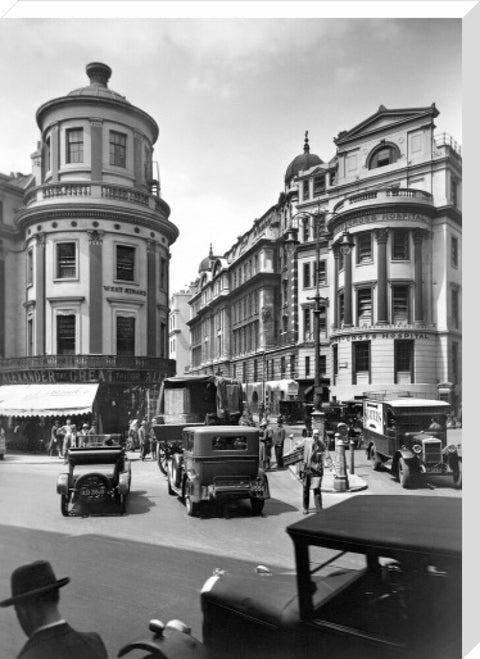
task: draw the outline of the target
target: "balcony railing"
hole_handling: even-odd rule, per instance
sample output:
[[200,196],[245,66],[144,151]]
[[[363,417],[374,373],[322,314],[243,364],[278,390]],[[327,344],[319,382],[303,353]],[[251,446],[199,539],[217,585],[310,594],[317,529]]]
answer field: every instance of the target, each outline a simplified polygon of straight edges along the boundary
[[337,212],[349,209],[353,207],[367,206],[373,203],[399,204],[400,203],[414,201],[421,204],[430,205],[434,202],[432,194],[426,191],[412,188],[383,188],[385,189],[368,190],[348,197],[337,204],[334,208],[334,212],[339,213]]
[[53,183],[47,184],[33,188],[26,193],[24,199],[26,207],[33,203],[45,200],[49,201],[76,198],[80,198],[86,200],[110,199],[116,201],[120,201],[151,208],[158,210],[163,210],[164,202],[159,198],[132,187],[97,182],[69,182],[67,183]]
[[140,356],[96,355],[44,355],[38,356],[0,359],[0,372],[6,373],[30,370],[47,369],[63,369],[67,370],[78,369],[106,369],[137,370],[141,369],[156,370],[163,370],[169,360],[165,358]]

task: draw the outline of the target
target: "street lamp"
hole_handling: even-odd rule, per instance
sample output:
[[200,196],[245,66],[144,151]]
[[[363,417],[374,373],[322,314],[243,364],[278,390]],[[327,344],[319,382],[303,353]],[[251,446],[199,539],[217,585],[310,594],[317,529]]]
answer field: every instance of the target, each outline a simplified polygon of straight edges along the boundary
[[350,253],[353,246],[353,241],[350,234],[347,229],[343,231],[341,239],[338,244],[341,253],[345,256]]

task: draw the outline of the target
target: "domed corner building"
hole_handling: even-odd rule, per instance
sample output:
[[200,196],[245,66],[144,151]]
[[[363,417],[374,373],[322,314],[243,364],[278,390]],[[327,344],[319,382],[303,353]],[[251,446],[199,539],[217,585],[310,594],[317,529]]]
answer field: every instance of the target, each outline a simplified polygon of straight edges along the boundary
[[[168,359],[168,299],[170,245],[176,241],[179,229],[169,221],[170,208],[160,195],[160,186],[154,175],[153,147],[160,131],[153,117],[107,86],[112,70],[106,65],[95,61],[85,67],[90,84],[42,104],[35,114],[41,137],[33,156],[32,176],[23,190],[23,204],[3,219],[9,226],[9,244],[16,240],[16,250],[4,251],[5,288],[0,300],[4,311],[0,335],[2,340],[0,416],[30,420],[71,416],[73,421],[93,420],[99,433],[116,433],[125,431],[132,416],[151,416],[162,379],[175,373],[174,361]],[[16,177],[10,186],[16,195],[25,177]]]

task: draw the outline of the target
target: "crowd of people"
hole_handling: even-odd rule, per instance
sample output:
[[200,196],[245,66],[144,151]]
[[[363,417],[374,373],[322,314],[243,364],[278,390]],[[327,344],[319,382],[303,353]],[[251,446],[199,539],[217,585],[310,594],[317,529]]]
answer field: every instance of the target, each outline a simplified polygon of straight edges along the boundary
[[50,433],[50,439],[48,447],[49,456],[56,455],[66,461],[67,457],[68,448],[84,448],[89,446],[92,435],[97,434],[94,425],[86,422],[82,424],[82,426],[79,430],[76,425],[72,423],[71,419],[67,418],[65,423],[62,426],[59,418],[55,420]]
[[153,461],[157,459],[158,441],[151,424],[145,420],[140,421],[136,418],[133,418],[129,425],[127,441],[127,448],[131,450],[139,450],[141,459],[143,461],[150,457]]

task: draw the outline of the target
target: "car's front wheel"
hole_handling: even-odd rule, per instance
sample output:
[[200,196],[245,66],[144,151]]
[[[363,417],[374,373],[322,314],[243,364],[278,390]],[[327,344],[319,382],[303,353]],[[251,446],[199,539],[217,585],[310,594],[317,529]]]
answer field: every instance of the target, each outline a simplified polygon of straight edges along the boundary
[[404,458],[400,458],[398,465],[398,475],[399,481],[401,485],[404,489],[411,489],[414,487],[415,475],[412,471],[410,465],[406,462]]
[[69,501],[70,495],[68,494],[61,494],[60,501],[61,513],[64,517],[69,515]]
[[382,468],[382,461],[377,452],[374,446],[372,446],[370,450],[371,451],[371,455],[372,467],[374,471],[380,471]]
[[167,453],[164,446],[160,443],[158,445],[158,454],[157,460],[160,471],[165,475],[167,475]]
[[459,466],[457,466],[453,471],[453,484],[456,489],[461,489],[462,487],[462,472]]
[[192,500],[193,492],[193,488],[191,482],[187,480],[185,487],[185,492],[184,497],[186,510],[188,516],[195,516],[198,512],[198,503]]
[[259,516],[262,512],[264,507],[265,501],[261,499],[253,497],[250,500],[252,509],[254,514]]

